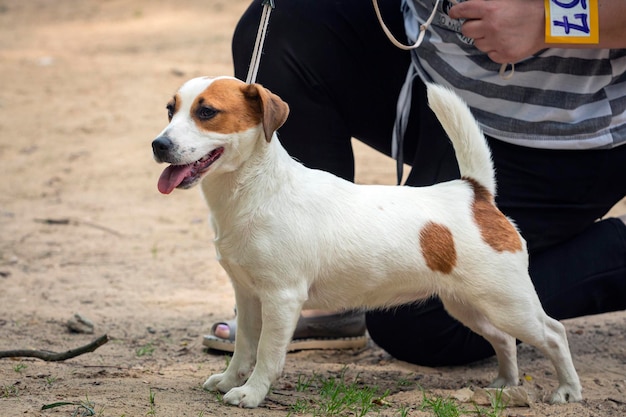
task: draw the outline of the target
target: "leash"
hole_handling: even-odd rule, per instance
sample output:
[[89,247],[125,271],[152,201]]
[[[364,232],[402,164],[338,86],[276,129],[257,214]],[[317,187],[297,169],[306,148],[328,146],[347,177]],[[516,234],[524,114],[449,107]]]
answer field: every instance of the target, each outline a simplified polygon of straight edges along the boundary
[[432,22],[435,16],[440,0],[436,0],[432,13],[424,24],[420,25],[420,32],[417,39],[413,45],[405,45],[397,40],[393,35],[384,22],[378,4],[378,0],[372,0],[375,11],[380,25],[386,35],[391,42],[395,46],[401,49],[406,50],[410,50],[418,48],[421,44],[425,35],[427,29]]
[[259,68],[263,47],[271,13],[275,6],[274,0],[262,0],[263,10],[255,43],[248,72],[246,79],[246,83],[250,84],[255,82]]
[[[436,0],[436,1],[430,16],[424,24],[420,25],[420,33],[416,41],[413,45],[405,45],[398,41],[393,35],[384,22],[378,4],[378,0],[372,0],[375,11],[380,25],[386,35],[391,42],[393,44],[397,47],[404,50],[410,50],[415,49],[421,45],[427,29],[434,19],[437,9],[440,0]],[[506,80],[510,79],[514,75],[515,69],[515,63],[505,64],[507,63],[501,65],[499,72],[500,77]],[[509,66],[510,64],[510,71],[507,73]],[[453,0],[453,4],[458,2]]]
[[[396,118],[392,135],[392,144],[391,155],[396,161],[397,184],[401,185],[403,176],[404,166],[404,157],[403,150],[404,136],[408,123],[411,105],[411,88],[413,81],[418,74],[412,64],[409,69],[407,76],[399,95],[396,111]],[[380,25],[383,31],[392,44],[400,49],[408,51],[418,48],[422,44],[426,31],[432,22],[436,14],[440,0],[436,0],[432,11],[428,19],[419,28],[420,32],[415,42],[411,45],[405,45],[396,39],[386,25],[383,20],[377,0],[372,0],[373,5]]]

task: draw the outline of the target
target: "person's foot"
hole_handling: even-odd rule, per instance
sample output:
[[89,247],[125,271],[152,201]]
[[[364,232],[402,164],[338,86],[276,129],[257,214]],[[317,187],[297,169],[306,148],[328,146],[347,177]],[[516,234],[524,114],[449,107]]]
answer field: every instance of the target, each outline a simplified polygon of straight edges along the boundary
[[[305,310],[302,314],[298,322],[292,341],[288,347],[289,351],[317,349],[348,349],[365,347],[367,343],[365,320],[365,314],[361,311],[336,313],[316,310]],[[233,352],[236,329],[236,320],[214,323],[210,334],[203,337],[203,345],[210,349],[227,352]]]
[[[222,322],[216,323],[213,327],[212,332],[214,336],[224,339],[229,339],[231,334],[231,328],[228,322]],[[319,317],[324,317],[333,316],[336,314],[334,312],[323,310],[303,310],[300,316],[304,318]]]

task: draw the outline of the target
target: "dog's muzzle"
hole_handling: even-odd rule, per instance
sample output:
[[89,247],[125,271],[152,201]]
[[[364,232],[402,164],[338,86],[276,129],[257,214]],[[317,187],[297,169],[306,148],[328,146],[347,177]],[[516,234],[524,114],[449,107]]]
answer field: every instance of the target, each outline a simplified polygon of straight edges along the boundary
[[160,136],[153,141],[152,144],[153,153],[154,157],[157,162],[171,162],[171,152],[174,147],[173,142],[166,136]]

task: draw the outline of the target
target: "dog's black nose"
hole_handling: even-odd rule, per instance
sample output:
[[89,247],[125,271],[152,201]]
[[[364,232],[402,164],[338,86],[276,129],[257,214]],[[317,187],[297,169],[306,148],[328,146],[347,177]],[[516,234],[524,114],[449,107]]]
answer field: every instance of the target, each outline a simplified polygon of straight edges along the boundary
[[152,142],[153,153],[157,160],[162,161],[166,160],[166,158],[171,149],[173,145],[172,141],[166,136],[161,136],[157,138]]

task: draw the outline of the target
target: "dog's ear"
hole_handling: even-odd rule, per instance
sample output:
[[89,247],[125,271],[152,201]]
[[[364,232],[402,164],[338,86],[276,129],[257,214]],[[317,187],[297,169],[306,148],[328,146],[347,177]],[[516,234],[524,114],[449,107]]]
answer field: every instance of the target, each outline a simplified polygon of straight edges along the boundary
[[274,132],[286,122],[289,112],[289,106],[278,96],[259,84],[248,84],[242,88],[244,96],[249,100],[258,103],[256,105],[261,114],[261,118],[266,140],[270,141]]

